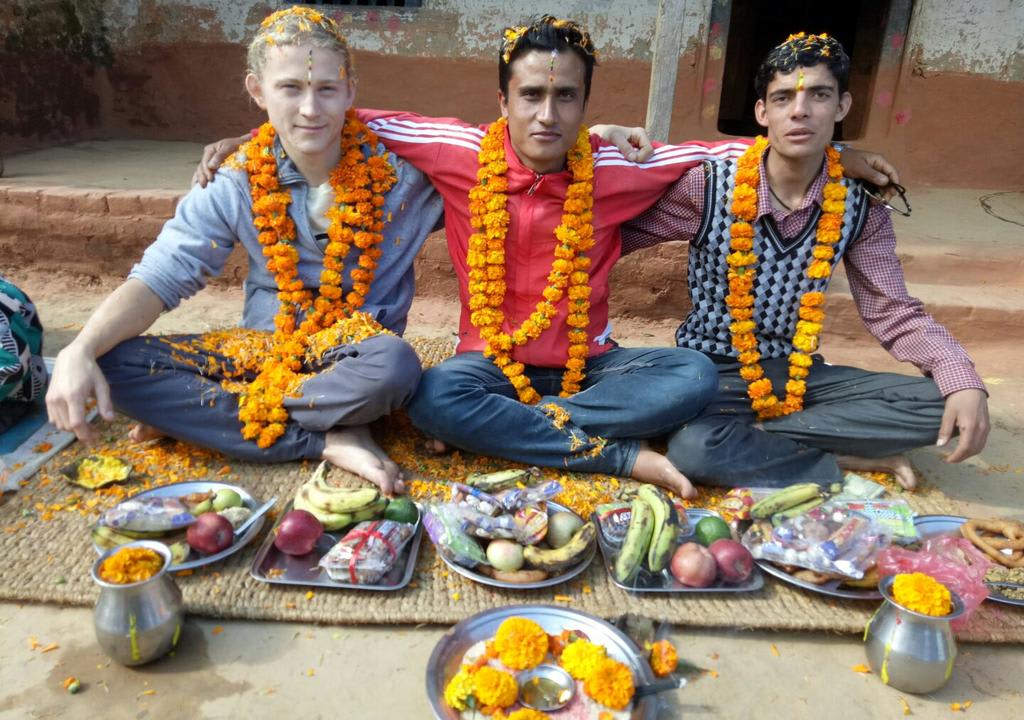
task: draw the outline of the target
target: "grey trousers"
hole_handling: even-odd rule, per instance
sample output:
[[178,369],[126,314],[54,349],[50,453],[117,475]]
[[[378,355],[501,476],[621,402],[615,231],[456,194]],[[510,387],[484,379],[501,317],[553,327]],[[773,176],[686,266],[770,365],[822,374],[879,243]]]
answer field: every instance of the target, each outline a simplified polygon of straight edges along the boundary
[[356,344],[337,346],[327,351],[318,366],[308,369],[318,373],[302,385],[300,397],[286,397],[284,404],[290,415],[285,434],[267,449],[259,449],[255,442],[242,439],[237,397],[220,386],[223,376],[218,369],[223,364],[231,365],[231,359],[214,353],[190,352],[181,349],[194,335],[167,336],[176,348],[156,336],[141,336],[119,344],[98,361],[110,386],[113,403],[120,412],[152,426],[177,439],[222,452],[233,457],[254,462],[279,462],[300,459],[320,459],[324,448],[326,431],[336,426],[355,426],[367,424],[404,406],[415,395],[422,369],[415,351],[399,337],[380,335]]
[[[698,417],[682,426],[669,437],[668,456],[675,466],[692,480],[719,486],[782,486],[807,481],[829,484],[843,479],[834,454],[879,457],[901,453],[936,442],[945,401],[931,378],[872,372],[851,367],[828,365],[817,355],[809,374],[803,411],[763,422],[763,429],[756,427],[746,384],[739,375],[739,363],[715,357],[719,376],[719,393]],[[779,396],[783,396],[789,360],[782,358],[760,362]]]

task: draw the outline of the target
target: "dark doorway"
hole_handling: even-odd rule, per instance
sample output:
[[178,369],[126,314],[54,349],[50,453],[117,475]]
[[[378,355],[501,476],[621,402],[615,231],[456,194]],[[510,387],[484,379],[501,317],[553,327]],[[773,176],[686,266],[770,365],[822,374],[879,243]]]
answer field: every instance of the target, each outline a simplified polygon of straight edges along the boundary
[[791,34],[802,31],[819,34],[825,31],[840,41],[851,58],[850,90],[854,100],[850,114],[836,129],[836,139],[854,139],[863,134],[875,71],[881,57],[882,43],[891,0],[850,0],[834,3],[822,3],[809,0],[732,0],[719,110],[718,128],[721,133],[742,136],[752,136],[764,131],[755,120],[753,108],[757,99],[753,87],[753,78],[758,66],[767,53]]

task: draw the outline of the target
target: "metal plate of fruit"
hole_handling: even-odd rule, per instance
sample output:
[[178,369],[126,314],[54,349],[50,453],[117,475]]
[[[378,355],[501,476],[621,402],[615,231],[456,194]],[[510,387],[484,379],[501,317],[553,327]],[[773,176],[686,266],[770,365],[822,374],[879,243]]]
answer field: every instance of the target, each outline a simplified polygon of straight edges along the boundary
[[[495,572],[489,568],[471,569],[452,561],[442,552],[438,553],[447,565],[457,573],[478,583],[494,587],[520,590],[545,588],[560,584],[573,578],[585,571],[592,561],[596,551],[593,533],[585,543],[581,534],[580,539],[582,544],[578,547],[572,542],[556,550],[542,550],[545,555],[559,551],[564,557],[560,556],[553,561],[553,567],[564,566],[545,572],[545,577],[534,580],[511,581],[500,578],[512,576],[497,572],[493,577],[483,572]],[[547,500],[547,512],[549,518],[557,513],[567,513],[575,517],[581,526],[586,526],[585,521],[567,507],[555,502]],[[509,571],[513,573],[525,573],[542,570],[540,564],[531,565],[528,558],[522,570]],[[565,558],[571,559],[570,564],[565,564]]]
[[[962,516],[948,515],[921,515],[914,518],[914,523],[923,539],[946,534],[960,535],[960,527],[968,519]],[[1008,597],[1000,593],[998,587],[989,585],[989,600],[1005,604],[1024,607],[1024,601]]]
[[[563,630],[579,630],[591,641],[604,646],[609,656],[629,666],[633,672],[635,685],[647,684],[654,680],[653,673],[644,659],[644,655],[630,639],[618,629],[600,618],[567,608],[543,605],[521,605],[496,608],[479,613],[460,622],[448,630],[437,643],[428,661],[426,672],[427,695],[435,717],[439,720],[458,720],[461,716],[459,712],[447,706],[444,700],[444,690],[448,682],[458,671],[466,652],[474,645],[492,638],[503,621],[514,616],[527,618],[537,623],[549,634],[557,635]],[[652,697],[644,697],[634,701],[630,717],[635,720],[653,720],[657,714],[657,703]]]
[[[210,508],[199,507],[199,514],[213,510],[214,495],[222,491],[234,491],[242,503],[238,506],[253,512],[262,504],[243,488],[223,482],[207,481],[189,481],[162,486],[133,495],[129,500],[149,498],[165,498],[182,499],[190,496],[196,498],[204,494],[209,497]],[[203,555],[191,547],[185,561],[177,560],[168,568],[170,572],[193,569],[217,562],[236,553],[252,541],[262,529],[266,518],[261,516],[248,526],[240,537],[234,537],[232,543],[221,551]],[[141,537],[130,537],[118,538],[119,531],[109,534],[110,528],[101,528],[98,524],[93,527],[93,545],[96,552],[101,554],[114,544],[122,544],[118,541],[131,542]],[[168,545],[176,559],[180,557],[180,548],[188,547],[184,529],[163,534],[142,533],[144,539],[154,539]],[[97,537],[97,533],[109,533],[104,536]]]
[[[761,590],[765,581],[755,565],[746,579],[740,582],[730,583],[718,577],[707,587],[690,587],[678,581],[667,566],[659,572],[651,572],[646,562],[642,563],[631,582],[623,582],[618,579],[616,567],[623,545],[623,539],[614,537],[609,534],[606,524],[599,523],[596,512],[592,519],[598,527],[598,541],[611,581],[617,586],[627,591],[639,593],[743,592]],[[689,542],[697,542],[696,527],[700,520],[707,517],[718,517],[714,512],[702,509],[686,509],[686,524],[678,522],[677,511],[673,504],[668,521],[681,528],[677,541],[672,541],[673,548]],[[629,514],[623,514],[623,518],[630,519]]]
[[273,529],[268,534],[253,560],[250,573],[256,580],[273,584],[317,586],[326,588],[383,591],[395,591],[406,587],[412,579],[422,538],[422,513],[418,514],[412,535],[405,544],[391,568],[374,584],[347,583],[332,579],[318,563],[348,532],[354,525],[323,533],[317,540],[311,551],[303,555],[290,555],[283,552],[274,544],[276,533],[287,513],[293,509],[295,503],[289,502],[283,509]]

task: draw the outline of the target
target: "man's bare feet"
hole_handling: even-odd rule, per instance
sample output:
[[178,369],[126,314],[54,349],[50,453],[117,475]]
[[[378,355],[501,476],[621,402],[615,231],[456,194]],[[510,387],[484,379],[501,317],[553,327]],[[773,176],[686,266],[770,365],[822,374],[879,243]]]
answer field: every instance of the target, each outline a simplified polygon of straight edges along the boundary
[[150,425],[142,423],[138,423],[133,426],[129,432],[129,438],[134,442],[145,442],[166,437],[165,433]]
[[666,457],[652,450],[641,447],[631,472],[631,477],[640,481],[660,486],[685,499],[691,499],[697,497],[697,491],[687,477],[678,471]]
[[328,431],[322,458],[377,485],[386,496],[405,492],[405,485],[400,469],[373,440],[368,427],[358,426]]
[[423,444],[423,448],[426,453],[432,456],[441,456],[451,452],[451,447],[439,439],[428,437]]
[[917,484],[917,480],[911,464],[906,456],[901,454],[886,457],[872,458],[844,455],[837,456],[837,461],[841,468],[855,471],[860,470],[878,472],[889,472],[893,474],[898,482],[904,489],[913,490]]

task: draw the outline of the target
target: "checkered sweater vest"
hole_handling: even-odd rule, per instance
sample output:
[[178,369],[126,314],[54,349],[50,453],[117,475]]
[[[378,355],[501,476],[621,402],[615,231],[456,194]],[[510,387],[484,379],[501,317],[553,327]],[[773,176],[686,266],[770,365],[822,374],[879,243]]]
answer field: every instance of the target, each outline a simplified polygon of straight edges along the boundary
[[[736,161],[705,162],[706,181],[701,224],[691,244],[688,267],[688,280],[693,308],[676,332],[677,345],[711,354],[735,357],[739,353],[732,347],[729,327],[731,320],[725,300],[728,290],[726,257],[729,253],[729,228],[734,219],[730,211],[736,165]],[[766,359],[788,356],[793,350],[791,339],[795,333],[800,296],[807,291],[826,291],[831,277],[818,280],[809,279],[804,272],[812,260],[817,223],[821,214],[821,207],[816,205],[809,221],[794,238],[783,238],[771,216],[767,215],[754,222],[754,253],[759,257],[756,269],[754,318],[760,353]],[[860,184],[843,178],[847,193],[841,237],[835,247],[834,268],[849,245],[861,232],[868,213],[868,199]]]

